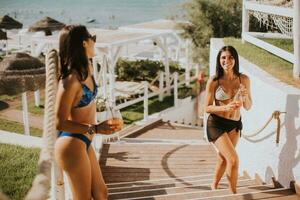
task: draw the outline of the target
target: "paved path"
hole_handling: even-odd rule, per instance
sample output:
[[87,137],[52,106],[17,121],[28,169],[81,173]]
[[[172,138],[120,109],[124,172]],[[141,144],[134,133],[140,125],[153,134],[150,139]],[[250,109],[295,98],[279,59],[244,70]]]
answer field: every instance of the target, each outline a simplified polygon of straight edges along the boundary
[[[12,109],[7,109],[1,112],[0,113],[0,118],[2,118],[11,121],[18,122],[22,124],[23,124],[23,114],[22,110]],[[37,128],[42,130],[43,128],[43,116],[37,115],[35,115],[31,113],[29,113],[29,126],[32,127]]]

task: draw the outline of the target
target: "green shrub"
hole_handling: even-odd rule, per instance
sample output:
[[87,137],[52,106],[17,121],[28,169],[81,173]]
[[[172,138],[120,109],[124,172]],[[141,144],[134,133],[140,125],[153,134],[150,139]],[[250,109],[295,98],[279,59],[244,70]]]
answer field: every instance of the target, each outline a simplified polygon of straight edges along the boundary
[[[164,67],[163,63],[159,61],[143,60],[131,61],[124,59],[119,59],[116,65],[116,71],[118,78],[118,80],[127,81],[151,81],[157,76],[159,71],[164,71]],[[179,64],[174,62],[170,62],[170,72],[172,73],[176,71],[180,73],[183,73],[183,69],[179,69]]]

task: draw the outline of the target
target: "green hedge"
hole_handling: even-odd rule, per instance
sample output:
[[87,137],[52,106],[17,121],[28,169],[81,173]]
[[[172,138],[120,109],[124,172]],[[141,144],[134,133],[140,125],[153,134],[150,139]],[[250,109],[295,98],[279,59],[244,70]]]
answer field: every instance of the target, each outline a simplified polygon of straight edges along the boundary
[[[123,81],[152,81],[157,75],[159,71],[164,71],[164,66],[162,62],[160,61],[142,60],[132,61],[124,59],[119,59],[116,65],[116,67],[117,79]],[[175,62],[170,62],[169,67],[170,65],[170,72],[172,73],[176,71],[180,73],[180,75],[184,71],[183,69],[179,69],[179,64]]]

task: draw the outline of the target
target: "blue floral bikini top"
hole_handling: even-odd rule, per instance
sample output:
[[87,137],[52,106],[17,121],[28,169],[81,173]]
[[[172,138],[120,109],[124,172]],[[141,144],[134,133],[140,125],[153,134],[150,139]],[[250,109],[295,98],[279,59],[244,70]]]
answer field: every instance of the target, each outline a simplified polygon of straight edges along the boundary
[[78,103],[75,107],[76,108],[80,108],[88,105],[96,98],[97,94],[97,89],[98,87],[93,76],[92,77],[94,86],[94,90],[92,92],[88,86],[83,83],[81,83],[82,87],[83,94],[82,95],[79,102]]

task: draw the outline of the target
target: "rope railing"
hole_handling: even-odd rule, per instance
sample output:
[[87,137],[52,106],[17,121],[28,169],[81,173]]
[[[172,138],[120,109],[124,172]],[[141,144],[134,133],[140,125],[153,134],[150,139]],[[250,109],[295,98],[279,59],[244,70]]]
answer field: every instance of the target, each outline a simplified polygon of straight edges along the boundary
[[55,110],[54,108],[56,95],[57,83],[57,76],[58,58],[56,50],[51,50],[46,57],[46,86],[45,90],[46,95],[45,100],[44,125],[43,132],[43,138],[44,146],[41,151],[40,156],[38,163],[38,173],[34,179],[33,184],[31,188],[27,194],[24,200],[32,200],[49,199],[49,192],[51,177],[51,170],[52,164],[54,157],[54,145],[56,132],[55,125]]
[[242,134],[242,137],[246,139],[249,139],[258,135],[269,125],[272,120],[272,119],[276,119],[277,123],[276,132],[276,144],[280,143],[279,142],[280,134],[280,114],[286,113],[287,112],[282,112],[275,110],[277,111],[274,111],[265,124],[259,129],[253,133],[251,134]]

